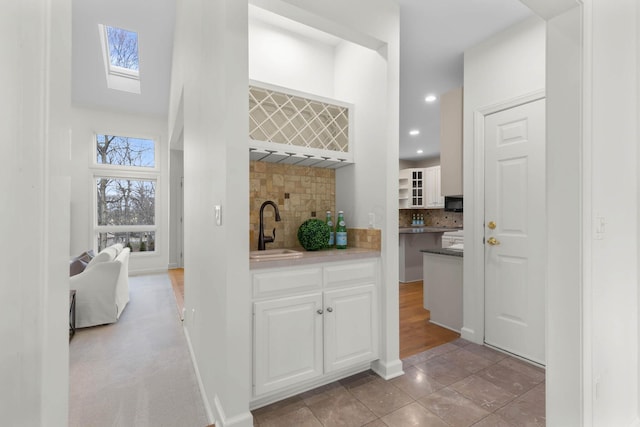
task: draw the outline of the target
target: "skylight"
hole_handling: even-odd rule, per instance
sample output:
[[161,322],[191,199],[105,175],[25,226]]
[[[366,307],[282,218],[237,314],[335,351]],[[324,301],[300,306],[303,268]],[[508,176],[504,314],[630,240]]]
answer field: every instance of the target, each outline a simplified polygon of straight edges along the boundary
[[138,33],[120,28],[100,24],[99,29],[105,67],[105,71],[107,80],[107,86],[112,89],[130,92],[140,94],[140,88],[139,57],[138,40]]

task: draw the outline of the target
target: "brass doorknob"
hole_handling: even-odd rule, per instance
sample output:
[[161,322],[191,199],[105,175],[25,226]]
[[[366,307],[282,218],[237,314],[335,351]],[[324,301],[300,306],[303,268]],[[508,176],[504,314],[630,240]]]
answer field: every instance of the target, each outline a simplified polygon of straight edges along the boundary
[[493,246],[498,245],[501,243],[494,237],[490,237],[487,241],[488,244]]
[[496,228],[496,223],[494,221],[490,221],[487,226],[488,226],[488,228],[492,230]]

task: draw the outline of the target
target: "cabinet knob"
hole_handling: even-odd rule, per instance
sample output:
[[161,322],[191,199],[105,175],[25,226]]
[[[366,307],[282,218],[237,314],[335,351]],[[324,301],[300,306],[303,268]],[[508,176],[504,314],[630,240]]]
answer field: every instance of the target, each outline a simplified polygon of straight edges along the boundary
[[331,307],[329,307],[325,310],[327,310],[327,312],[333,312],[333,308]]
[[319,315],[323,314],[323,310],[322,309],[318,309],[317,312]]

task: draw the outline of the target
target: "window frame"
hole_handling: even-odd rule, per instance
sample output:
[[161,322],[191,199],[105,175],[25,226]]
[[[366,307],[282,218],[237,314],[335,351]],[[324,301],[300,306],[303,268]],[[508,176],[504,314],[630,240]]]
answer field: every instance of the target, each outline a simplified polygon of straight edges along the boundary
[[[111,232],[154,232],[154,251],[131,252],[131,255],[136,257],[153,256],[158,253],[158,242],[163,238],[159,224],[159,209],[161,198],[160,188],[162,184],[159,153],[160,137],[126,132],[99,132],[95,131],[92,138],[91,161],[90,165],[91,193],[90,199],[92,204],[91,211],[91,245],[97,253],[99,244],[99,234]],[[99,178],[107,178],[151,181],[155,182],[154,217],[154,225],[99,225],[97,208],[98,198],[96,185]],[[127,166],[97,163],[97,141],[98,135],[112,135],[130,138],[135,138],[151,140],[154,144],[154,167],[138,166]]]
[[[140,53],[140,41],[139,32],[126,29],[105,24],[98,24],[98,29],[107,83],[108,88],[137,94],[141,93],[140,81],[141,79]],[[111,64],[110,50],[107,27],[117,28],[126,31],[135,32],[137,36],[138,62],[138,70],[134,70]]]

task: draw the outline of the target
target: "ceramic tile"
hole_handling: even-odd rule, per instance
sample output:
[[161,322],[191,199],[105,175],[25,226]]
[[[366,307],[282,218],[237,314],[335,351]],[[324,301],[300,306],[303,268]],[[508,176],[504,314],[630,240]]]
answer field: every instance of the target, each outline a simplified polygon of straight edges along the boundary
[[514,427],[498,415],[494,414],[490,414],[490,415],[476,423],[471,427]]
[[471,342],[463,338],[459,338],[455,340],[450,342],[452,344],[460,347],[464,347],[470,344],[472,344]]
[[286,414],[297,410],[305,406],[304,401],[299,396],[295,396],[252,411],[254,417],[261,425],[268,420],[282,416]]
[[482,408],[490,412],[494,411],[514,399],[516,395],[507,391],[496,385],[476,375],[472,375],[452,385],[451,388],[468,398]]
[[539,382],[544,381],[545,377],[545,370],[540,367],[512,357],[507,357],[499,362],[500,365],[508,367],[514,370],[526,375],[530,377],[535,381]]
[[302,407],[298,409],[276,418],[273,418],[259,424],[259,427],[323,427],[319,420],[315,417],[308,407]]
[[485,346],[472,343],[468,344],[470,345],[465,346],[465,350],[466,350],[489,360],[496,363],[502,360],[508,356],[497,351]]
[[437,392],[418,400],[418,402],[443,420],[452,427],[467,427],[487,416],[490,412],[480,407],[473,402],[451,388],[446,388]]
[[338,382],[347,389],[349,389],[372,382],[379,382],[384,380],[372,371],[368,370],[351,376],[343,379]]
[[490,366],[495,363],[494,362],[466,350],[463,347],[462,349],[452,352],[447,353],[438,357],[464,369],[470,373],[474,373]]
[[346,391],[346,389],[338,382],[334,382],[303,393],[298,396],[308,405],[318,402],[338,393]]
[[374,413],[369,410],[366,406],[346,391],[329,397],[321,401],[309,405],[309,408],[318,420],[326,427],[360,427],[378,418]]
[[540,382],[520,372],[514,370],[504,365],[497,364],[478,372],[475,374],[483,378],[516,395],[520,395],[530,390]]
[[380,417],[389,413],[413,401],[409,395],[389,382],[383,381],[381,382],[372,382],[350,389],[351,394],[364,404],[373,412]]
[[445,386],[434,380],[427,377],[426,373],[413,366],[405,369],[405,375],[395,378],[390,381],[393,385],[399,388],[408,394],[414,399],[418,399],[434,392],[444,387]]
[[382,420],[388,427],[422,427],[426,426],[433,427],[449,427],[446,423],[431,412],[416,402],[413,402],[381,418]]
[[545,393],[544,384],[540,384],[525,394],[515,399],[507,405],[495,412],[500,416],[514,426],[545,426],[546,421],[545,402]]
[[470,372],[448,361],[438,357],[415,365],[416,368],[426,373],[428,378],[446,386],[454,383],[468,376]]
[[363,426],[364,427],[388,427],[386,423],[384,423],[381,419],[377,419]]

